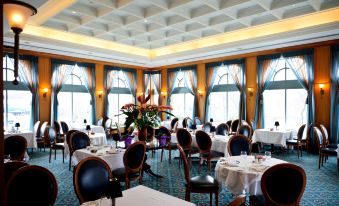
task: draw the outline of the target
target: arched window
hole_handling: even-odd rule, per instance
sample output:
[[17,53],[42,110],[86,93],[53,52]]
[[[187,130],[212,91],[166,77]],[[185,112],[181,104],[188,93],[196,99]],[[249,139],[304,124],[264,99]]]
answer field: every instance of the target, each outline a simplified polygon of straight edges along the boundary
[[173,109],[172,113],[180,119],[182,119],[186,117],[191,117],[191,119],[193,115],[194,101],[194,96],[189,92],[187,84],[185,80],[184,73],[180,71],[177,76],[175,80],[175,85],[173,93],[171,96],[171,102],[170,102]]
[[124,115],[119,115],[121,114],[120,110],[125,104],[130,103],[134,103],[134,96],[133,96],[128,88],[128,83],[124,74],[123,71],[116,71],[116,74],[114,79],[113,80],[113,87],[111,91],[112,92],[108,94],[108,112],[109,118],[113,118],[113,123],[117,122],[119,125],[123,125],[125,121],[126,116]]
[[214,86],[212,91],[209,97],[209,115],[214,121],[219,122],[225,122],[228,120],[239,119],[239,113],[240,93],[236,87],[235,83],[231,75],[227,71],[226,67],[219,67],[217,73],[216,77],[214,81]]
[[263,95],[264,103],[264,111],[265,125],[268,127],[274,127],[274,122],[278,121],[282,128],[289,129],[296,129],[302,124],[307,123],[307,103],[306,105],[307,92],[300,84],[297,79],[292,69],[289,68],[284,58],[280,58],[279,62],[271,83],[268,89],[264,91]]
[[58,94],[58,119],[62,121],[70,122],[80,124],[82,124],[84,119],[91,124],[92,118],[92,109],[91,104],[92,106],[91,96],[89,92],[84,84],[85,80],[84,73],[76,64],[72,71],[66,78],[66,80],[61,90]]
[[3,100],[4,110],[4,126],[5,130],[11,130],[11,129],[17,121],[20,123],[20,130],[30,130],[31,118],[32,94],[26,86],[21,82],[19,77],[19,85],[13,85],[12,81],[14,80],[14,60],[6,55],[3,58],[3,83],[4,89],[3,87],[4,96]]

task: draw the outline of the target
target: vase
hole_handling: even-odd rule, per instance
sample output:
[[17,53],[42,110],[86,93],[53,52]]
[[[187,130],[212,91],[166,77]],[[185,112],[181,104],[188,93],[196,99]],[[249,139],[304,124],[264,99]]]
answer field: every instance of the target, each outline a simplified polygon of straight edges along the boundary
[[147,127],[142,127],[138,132],[138,137],[139,141],[146,141],[147,137]]
[[128,136],[128,137],[124,139],[125,147],[125,148],[129,148],[127,147],[130,146],[132,144],[133,136]]

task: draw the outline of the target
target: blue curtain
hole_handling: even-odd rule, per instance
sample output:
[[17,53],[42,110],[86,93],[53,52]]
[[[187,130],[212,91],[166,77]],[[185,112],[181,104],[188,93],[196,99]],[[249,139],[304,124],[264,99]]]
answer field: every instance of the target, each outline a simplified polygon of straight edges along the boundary
[[313,55],[313,50],[302,50],[304,51],[300,51],[284,53],[283,56],[291,69],[292,69],[298,81],[307,92],[307,97],[306,102],[308,105],[308,122],[307,120],[308,126],[310,123],[314,123],[315,118],[314,117],[314,78]]
[[185,84],[186,84],[188,89],[190,92],[194,97],[194,102],[193,113],[191,118],[194,119],[195,116],[199,116],[197,114],[197,107],[198,109],[197,100],[197,95],[195,94],[199,93],[197,91],[197,79],[196,70],[195,69],[183,71],[184,73]]
[[85,86],[89,93],[91,97],[92,115],[92,123],[93,125],[96,121],[96,82],[95,69],[95,65],[93,64],[88,64],[88,66],[84,65],[82,66],[78,65],[81,70],[83,74]]
[[214,86],[214,82],[219,68],[219,66],[213,67],[215,66],[210,66],[212,67],[207,67],[205,68],[206,74],[206,90],[205,105],[205,122],[208,122],[210,117],[209,111],[210,103],[210,98],[209,98]]
[[339,143],[339,45],[338,45],[331,47],[331,56],[332,60],[331,71],[331,102],[330,129],[331,127],[330,140],[331,142],[337,144]]
[[263,128],[265,127],[264,116],[263,93],[270,85],[275,71],[278,64],[278,61],[281,56],[279,53],[278,55],[274,55],[260,56],[257,58],[258,68],[257,76],[258,84],[258,89],[256,97],[256,103],[254,119],[254,120],[257,125],[260,120],[261,124],[262,129]]
[[[32,101],[30,118],[30,130],[33,130],[33,126],[35,122],[39,120],[39,86],[38,63],[38,59],[37,57],[20,55],[19,58],[19,75],[21,83],[22,83],[29,89],[32,94]],[[14,62],[13,55],[9,54],[10,59]]]
[[58,98],[57,96],[60,91],[61,90],[63,85],[67,80],[71,73],[76,63],[74,62],[59,60],[54,60],[53,58],[52,63],[52,78],[51,85],[52,83],[51,96],[51,125],[53,125],[55,120],[56,122],[58,119]]

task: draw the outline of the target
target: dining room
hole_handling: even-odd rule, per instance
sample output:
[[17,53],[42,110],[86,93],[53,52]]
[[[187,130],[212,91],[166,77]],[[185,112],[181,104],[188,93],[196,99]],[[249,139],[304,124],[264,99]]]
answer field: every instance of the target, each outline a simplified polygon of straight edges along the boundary
[[18,1],[8,0],[1,4],[5,16],[2,21],[3,36],[0,96],[3,100],[0,110],[1,119],[0,150],[0,205],[116,205],[120,206],[139,205],[231,205],[339,205],[339,1],[334,0],[281,2],[277,0],[265,1],[207,1],[203,0],[189,1],[143,1],[41,0],[37,1],[25,0]]

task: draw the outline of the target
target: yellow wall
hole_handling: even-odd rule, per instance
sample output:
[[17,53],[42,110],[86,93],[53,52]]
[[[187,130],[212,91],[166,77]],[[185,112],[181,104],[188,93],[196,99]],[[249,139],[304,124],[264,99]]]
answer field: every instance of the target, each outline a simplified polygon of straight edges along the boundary
[[[315,111],[316,125],[323,123],[329,130],[330,96],[330,45],[339,44],[339,40],[332,41],[304,45],[270,50],[244,54],[212,59],[167,66],[158,68],[156,69],[161,70],[162,77],[160,82],[162,82],[161,91],[167,93],[165,96],[161,94],[160,98],[161,105],[166,105],[168,95],[167,80],[167,72],[168,68],[197,64],[197,85],[202,94],[197,96],[198,104],[198,115],[203,121],[205,117],[205,102],[206,88],[205,81],[206,77],[205,70],[205,64],[209,62],[213,62],[232,59],[244,58],[246,67],[246,102],[247,108],[246,113],[248,122],[249,121],[254,118],[255,103],[257,87],[257,56],[261,55],[284,52],[294,50],[298,50],[306,48],[314,48],[315,88]],[[97,91],[104,91],[104,65],[112,65],[124,67],[135,68],[137,71],[137,96],[143,91],[143,68],[139,68],[134,66],[111,63],[57,55],[27,51],[21,51],[22,54],[34,55],[39,57],[39,78],[40,90],[40,121],[50,121],[50,113],[51,71],[51,58],[56,58],[83,62],[94,63],[96,66],[96,81]],[[99,98],[99,93],[97,93],[97,118],[104,115],[103,112],[103,108],[104,98]],[[325,84],[325,95],[320,95],[319,83]],[[42,96],[42,88],[48,88],[49,90],[46,98]],[[250,96],[249,88],[253,88],[253,96]]]

